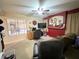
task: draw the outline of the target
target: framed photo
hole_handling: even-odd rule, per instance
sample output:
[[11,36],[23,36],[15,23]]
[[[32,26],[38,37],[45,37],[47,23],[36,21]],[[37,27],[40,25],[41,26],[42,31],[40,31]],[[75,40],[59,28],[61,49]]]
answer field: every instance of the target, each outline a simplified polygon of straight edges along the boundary
[[9,34],[12,35],[16,35],[17,31],[16,32],[17,28],[16,23],[15,22],[11,22],[9,25],[9,30],[10,28]]
[[64,29],[65,27],[65,21],[64,16],[55,16],[49,19],[49,28],[58,29]]

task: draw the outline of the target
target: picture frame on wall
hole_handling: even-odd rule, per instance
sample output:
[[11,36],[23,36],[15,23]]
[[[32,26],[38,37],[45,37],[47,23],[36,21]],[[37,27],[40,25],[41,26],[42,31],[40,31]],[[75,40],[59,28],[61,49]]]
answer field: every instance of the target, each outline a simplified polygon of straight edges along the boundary
[[15,22],[11,22],[9,25],[9,30],[10,28],[9,35],[16,35],[17,33],[17,27]]
[[53,16],[55,17],[51,17],[49,20],[49,28],[58,29],[64,29],[65,27],[65,21],[64,16]]

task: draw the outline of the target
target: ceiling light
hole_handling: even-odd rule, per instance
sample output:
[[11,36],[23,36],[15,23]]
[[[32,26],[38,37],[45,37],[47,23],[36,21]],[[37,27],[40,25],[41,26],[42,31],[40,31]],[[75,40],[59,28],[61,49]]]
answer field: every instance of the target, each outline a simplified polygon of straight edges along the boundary
[[44,10],[43,8],[39,8],[36,10],[32,10],[33,13],[37,15],[37,14],[42,15],[47,14],[49,10]]

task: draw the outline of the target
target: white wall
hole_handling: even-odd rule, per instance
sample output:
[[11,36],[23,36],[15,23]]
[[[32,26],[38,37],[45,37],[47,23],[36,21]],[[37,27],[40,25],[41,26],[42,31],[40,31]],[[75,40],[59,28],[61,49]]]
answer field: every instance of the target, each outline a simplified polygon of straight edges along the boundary
[[29,26],[33,28],[34,27],[33,23],[31,22],[35,21],[37,22],[37,24],[35,26],[38,30],[38,23],[39,23],[44,21],[42,19],[30,17],[30,19],[29,17],[27,21],[26,19],[27,27],[28,31],[29,30]]

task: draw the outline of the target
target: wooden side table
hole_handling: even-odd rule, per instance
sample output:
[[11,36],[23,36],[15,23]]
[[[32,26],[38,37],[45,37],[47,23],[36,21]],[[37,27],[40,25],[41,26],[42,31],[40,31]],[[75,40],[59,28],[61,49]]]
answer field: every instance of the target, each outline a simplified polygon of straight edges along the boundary
[[27,33],[27,37],[29,40],[33,40],[34,35],[33,37],[33,31],[28,31]]

